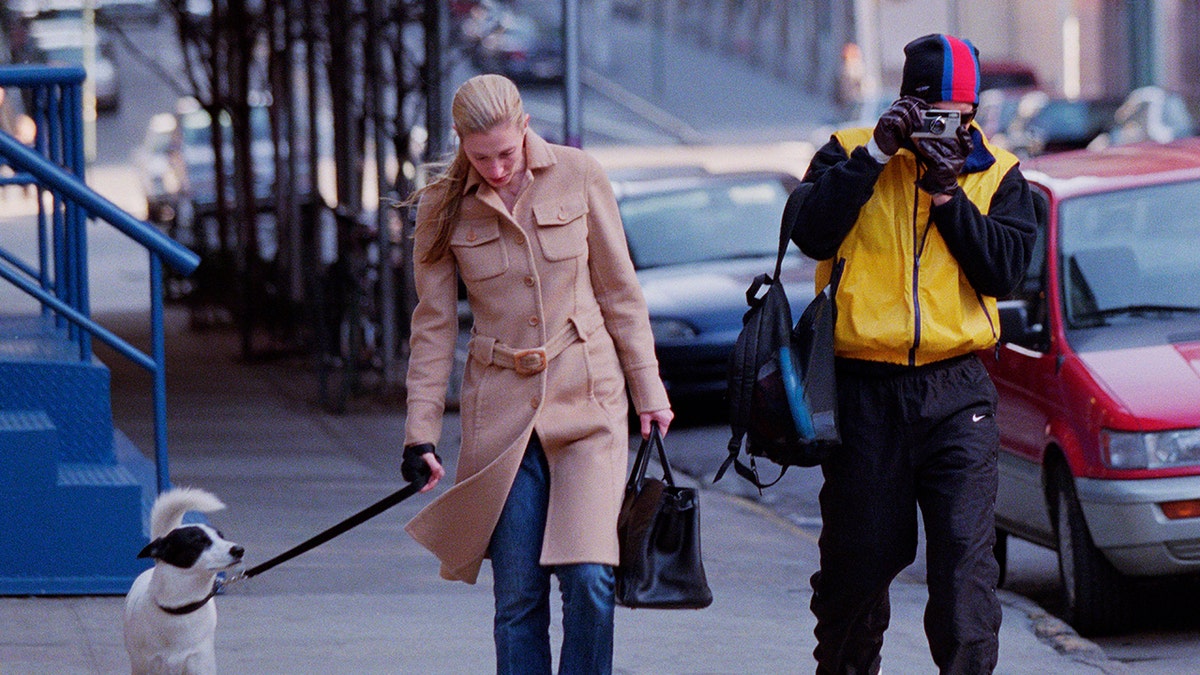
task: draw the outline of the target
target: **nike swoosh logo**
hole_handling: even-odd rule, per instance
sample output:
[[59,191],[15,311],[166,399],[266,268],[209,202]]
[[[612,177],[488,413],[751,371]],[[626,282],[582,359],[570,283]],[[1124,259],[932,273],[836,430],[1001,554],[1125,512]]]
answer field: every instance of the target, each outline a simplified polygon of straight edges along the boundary
[[986,414],[972,414],[972,422],[976,422],[980,421],[984,419],[989,415]]

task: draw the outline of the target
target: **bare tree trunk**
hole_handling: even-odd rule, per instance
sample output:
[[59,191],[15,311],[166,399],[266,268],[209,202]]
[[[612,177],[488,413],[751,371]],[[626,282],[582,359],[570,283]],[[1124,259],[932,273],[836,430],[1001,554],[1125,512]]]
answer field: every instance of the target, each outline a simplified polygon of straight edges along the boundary
[[246,7],[246,0],[228,0],[229,61],[231,80],[229,84],[229,106],[234,154],[234,180],[237,187],[238,235],[238,252],[237,261],[240,295],[238,322],[240,328],[242,357],[247,360],[254,357],[254,336],[255,320],[261,311],[260,298],[262,264],[257,233],[257,191],[252,144],[250,93],[250,72],[256,38],[254,27]]
[[355,169],[361,160],[361,138],[358,132],[360,124],[356,103],[358,99],[355,88],[360,68],[357,51],[353,43],[354,24],[351,2],[334,2],[330,4],[328,16],[329,33],[328,37],[330,53],[328,76],[334,128],[334,155],[338,203],[343,212],[357,214],[361,209],[361,184],[358,179],[360,172]]
[[303,279],[297,222],[298,196],[296,181],[296,115],[294,102],[293,69],[294,34],[292,21],[291,0],[272,0],[268,5],[268,35],[270,46],[269,77],[273,101],[270,108],[274,169],[273,206],[276,238],[275,265],[277,280],[285,291],[280,295],[290,308],[299,304],[303,296]]

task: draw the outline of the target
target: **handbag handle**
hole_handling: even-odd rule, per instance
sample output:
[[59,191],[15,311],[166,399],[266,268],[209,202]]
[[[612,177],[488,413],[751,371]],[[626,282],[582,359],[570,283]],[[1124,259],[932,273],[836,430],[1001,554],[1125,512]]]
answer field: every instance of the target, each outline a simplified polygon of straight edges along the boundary
[[656,446],[663,472],[663,480],[666,485],[673,488],[675,485],[657,421],[651,422],[651,436],[642,440],[626,488],[628,490],[639,490],[643,482],[649,465],[651,446]]

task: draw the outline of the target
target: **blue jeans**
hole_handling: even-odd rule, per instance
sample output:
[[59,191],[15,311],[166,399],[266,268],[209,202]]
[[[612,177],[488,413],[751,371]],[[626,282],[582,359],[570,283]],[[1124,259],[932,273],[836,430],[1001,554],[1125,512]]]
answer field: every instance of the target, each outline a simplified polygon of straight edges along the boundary
[[563,598],[563,641],[558,672],[562,675],[607,674],[612,670],[614,611],[614,571],[611,565],[587,563],[544,567],[539,564],[549,499],[549,467],[539,440],[535,434],[531,439],[491,539],[489,550],[493,570],[495,605],[494,634],[499,675],[550,674],[552,669],[549,635],[550,611],[550,577],[553,572],[558,578]]

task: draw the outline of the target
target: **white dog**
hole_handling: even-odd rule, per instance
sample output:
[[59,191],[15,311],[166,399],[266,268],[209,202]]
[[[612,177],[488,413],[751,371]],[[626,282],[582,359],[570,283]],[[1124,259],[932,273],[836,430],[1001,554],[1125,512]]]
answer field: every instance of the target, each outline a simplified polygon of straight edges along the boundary
[[156,565],[136,578],[127,596],[124,617],[124,636],[134,675],[155,674],[202,675],[216,672],[214,642],[217,614],[213,599],[217,590],[217,573],[240,563],[244,554],[243,547],[227,540],[214,528],[202,524],[182,525],[183,516],[187,511],[214,512],[226,506],[210,493],[198,489],[180,488],[166,491],[157,498],[151,511],[151,541],[137,556],[153,558]]

